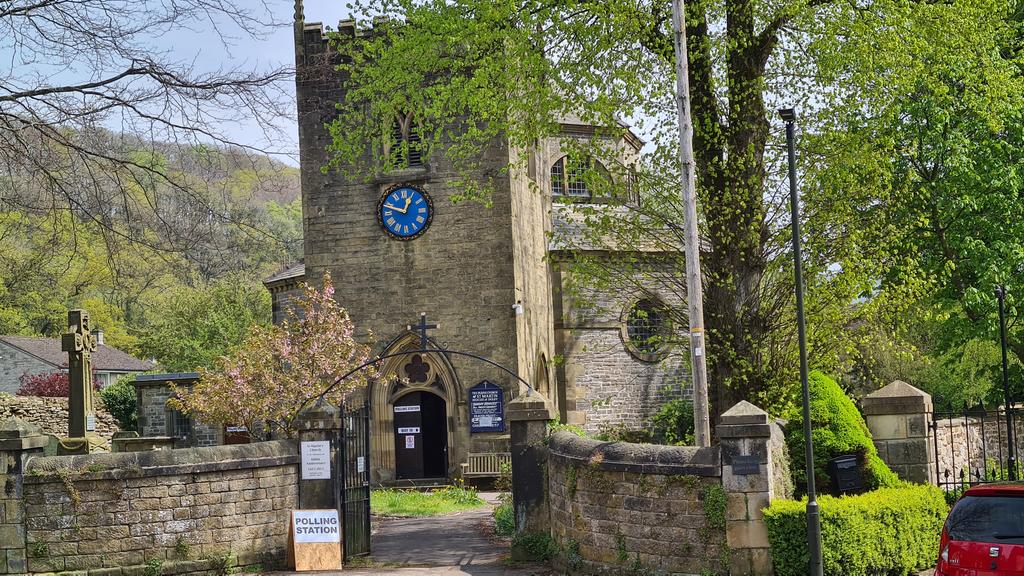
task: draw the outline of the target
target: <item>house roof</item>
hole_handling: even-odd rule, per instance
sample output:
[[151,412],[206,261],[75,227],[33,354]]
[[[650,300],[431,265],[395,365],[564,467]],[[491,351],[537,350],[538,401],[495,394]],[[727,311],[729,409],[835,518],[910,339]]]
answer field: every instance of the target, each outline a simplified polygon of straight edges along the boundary
[[301,262],[290,266],[279,272],[267,278],[263,282],[267,287],[280,283],[284,283],[289,280],[296,281],[304,277],[305,273],[305,268],[304,263]]
[[[0,336],[0,341],[10,346],[18,349],[56,367],[65,367],[68,362],[68,355],[62,349],[60,340],[54,338],[11,336]],[[155,363],[151,361],[138,359],[116,348],[105,345],[98,345],[96,350],[91,356],[93,367],[99,371],[148,371],[156,367]]]

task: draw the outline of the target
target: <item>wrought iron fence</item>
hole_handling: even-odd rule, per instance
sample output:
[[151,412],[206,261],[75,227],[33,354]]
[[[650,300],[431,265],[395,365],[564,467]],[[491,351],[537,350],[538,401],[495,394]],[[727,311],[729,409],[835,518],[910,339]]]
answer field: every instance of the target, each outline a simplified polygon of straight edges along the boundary
[[1021,479],[1018,439],[1020,435],[1021,408],[1005,409],[966,408],[958,412],[936,412],[931,423],[932,438],[935,454],[936,484],[948,492],[960,492],[968,487],[980,484]]

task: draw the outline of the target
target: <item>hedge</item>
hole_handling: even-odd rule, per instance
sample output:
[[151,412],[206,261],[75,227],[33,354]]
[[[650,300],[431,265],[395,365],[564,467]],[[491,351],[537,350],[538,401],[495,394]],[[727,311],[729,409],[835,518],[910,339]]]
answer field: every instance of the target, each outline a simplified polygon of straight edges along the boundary
[[[816,485],[820,493],[831,492],[828,461],[837,456],[848,454],[856,454],[864,472],[864,481],[867,489],[899,486],[899,479],[879,457],[866,424],[857,407],[834,380],[818,371],[814,371],[809,375],[810,405],[814,444]],[[804,453],[803,411],[797,411],[788,422],[785,435],[789,453],[793,455]],[[804,492],[806,484],[804,461],[802,457],[791,460],[791,473],[799,494]]]
[[[939,539],[944,520],[949,510],[941,490],[935,487],[907,484],[897,488],[885,488],[859,495],[839,497],[823,496],[819,498],[821,520],[824,575],[829,576],[912,575],[933,565],[937,559]],[[777,500],[764,511],[776,576],[804,576],[808,574],[809,556],[807,545],[806,501]]]

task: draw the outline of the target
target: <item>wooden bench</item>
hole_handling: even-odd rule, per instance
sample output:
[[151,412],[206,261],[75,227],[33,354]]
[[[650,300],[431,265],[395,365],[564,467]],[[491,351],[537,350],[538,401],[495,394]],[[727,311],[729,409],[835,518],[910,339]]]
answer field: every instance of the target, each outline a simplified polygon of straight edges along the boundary
[[497,477],[501,475],[502,471],[502,465],[511,466],[511,455],[507,452],[501,453],[468,453],[467,458],[467,462],[461,464],[463,478],[486,477]]

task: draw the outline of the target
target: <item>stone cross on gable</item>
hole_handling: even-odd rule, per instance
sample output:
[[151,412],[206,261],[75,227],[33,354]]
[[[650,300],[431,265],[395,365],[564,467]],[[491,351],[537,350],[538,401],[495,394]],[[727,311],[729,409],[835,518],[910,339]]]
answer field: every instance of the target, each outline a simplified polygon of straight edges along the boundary
[[439,324],[429,324],[427,321],[426,314],[424,311],[421,315],[419,324],[406,326],[408,330],[419,333],[420,337],[420,350],[426,350],[429,342],[427,332],[430,330],[439,328]]
[[69,409],[68,436],[74,438],[84,438],[87,433],[95,431],[95,415],[93,405],[93,391],[91,355],[97,348],[96,338],[92,333],[88,312],[84,310],[71,310],[68,314],[69,333],[62,335],[62,350],[69,354],[68,368],[69,376]]

